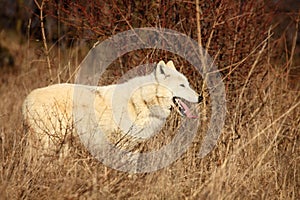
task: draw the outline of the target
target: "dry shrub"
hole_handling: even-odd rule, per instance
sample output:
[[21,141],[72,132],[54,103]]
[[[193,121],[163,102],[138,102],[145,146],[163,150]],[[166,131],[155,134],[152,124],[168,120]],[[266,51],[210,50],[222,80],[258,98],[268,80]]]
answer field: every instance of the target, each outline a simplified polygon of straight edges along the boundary
[[[292,83],[296,86],[290,87],[291,69],[296,68],[297,59],[293,50],[297,48],[297,26],[299,15],[298,11],[288,13],[294,27],[292,40],[287,40],[286,32],[278,32],[278,25],[273,21],[277,15],[275,11],[277,5],[266,1],[238,1],[220,0],[216,1],[200,1],[201,19],[201,43],[214,58],[222,75],[226,87],[227,113],[226,123],[221,136],[214,150],[203,159],[196,157],[204,130],[199,131],[199,136],[184,155],[170,166],[152,173],[131,175],[107,168],[89,155],[79,144],[72,154],[63,160],[52,157],[30,161],[26,155],[26,135],[23,129],[20,109],[23,99],[34,88],[48,85],[50,81],[43,51],[39,54],[34,54],[40,47],[28,39],[29,46],[20,46],[17,52],[27,59],[16,61],[19,66],[16,73],[7,73],[2,76],[0,88],[1,100],[0,161],[2,165],[0,169],[0,198],[15,199],[178,199],[294,199],[300,198],[299,156],[300,136],[299,78],[294,75]],[[149,26],[169,28],[184,33],[197,40],[196,6],[194,1],[174,1],[170,0],[158,1],[149,0],[143,1],[87,1],[60,1],[60,5],[52,1],[47,1],[46,12],[62,23],[59,38],[63,36],[59,45],[82,38],[86,41],[104,40],[110,35],[133,28]],[[100,83],[105,84],[114,82],[124,73],[137,65],[162,59],[172,59],[188,77],[193,86],[200,92],[202,86],[198,79],[199,75],[193,72],[191,67],[181,58],[166,52],[154,49],[129,53],[117,60],[107,71],[106,78]],[[86,53],[87,47],[80,53],[81,46],[63,48],[55,43],[49,54],[55,82],[72,82],[77,65]]]

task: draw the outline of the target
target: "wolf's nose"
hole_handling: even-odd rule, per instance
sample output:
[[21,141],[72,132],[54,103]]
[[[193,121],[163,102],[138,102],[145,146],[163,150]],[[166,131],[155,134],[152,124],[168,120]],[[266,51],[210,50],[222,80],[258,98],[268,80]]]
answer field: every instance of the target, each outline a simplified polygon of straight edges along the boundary
[[198,103],[202,102],[203,98],[201,95],[199,96],[198,97]]

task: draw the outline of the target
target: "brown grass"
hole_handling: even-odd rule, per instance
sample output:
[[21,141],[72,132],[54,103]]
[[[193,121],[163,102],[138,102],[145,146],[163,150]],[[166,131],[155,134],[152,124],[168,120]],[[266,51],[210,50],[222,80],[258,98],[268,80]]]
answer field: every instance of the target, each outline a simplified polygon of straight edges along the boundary
[[[212,55],[216,55],[216,61],[223,76],[226,87],[227,109],[226,123],[217,145],[209,155],[202,159],[196,157],[200,139],[196,139],[187,152],[171,165],[156,172],[132,175],[107,168],[88,154],[80,145],[74,147],[74,152],[63,160],[54,157],[29,160],[26,151],[27,137],[22,125],[21,106],[26,95],[35,88],[48,85],[50,81],[47,59],[41,51],[44,44],[27,38],[26,44],[20,44],[17,37],[2,30],[0,43],[8,47],[16,59],[16,68],[2,68],[0,78],[0,125],[0,199],[300,199],[300,104],[299,79],[293,69],[297,69],[290,59],[297,63],[296,50],[296,33],[290,45],[286,40],[284,31],[274,36],[275,29],[271,28],[271,21],[263,20],[270,18],[270,13],[263,9],[256,9],[260,1],[245,3],[243,13],[237,8],[239,4],[221,0],[219,4],[200,2],[202,13],[201,30],[203,43]],[[72,82],[76,67],[87,51],[87,47],[76,46],[62,50],[54,46],[48,50],[54,82]],[[120,77],[123,71],[141,63],[151,62],[163,58],[173,59],[177,65],[189,66],[183,59],[165,52],[154,50],[126,54],[107,71],[107,83],[115,82],[115,77]],[[184,2],[176,7],[180,20],[175,24],[159,11],[160,23],[187,34],[197,40],[195,16],[191,16],[184,8],[195,9],[195,2]],[[130,23],[134,28],[141,24],[137,13],[132,19],[118,21],[118,29],[126,30],[126,23]],[[183,66],[181,69],[189,78],[195,88],[200,92],[202,85],[193,79],[198,76]],[[118,11],[126,17],[125,8],[120,6]],[[116,71],[120,63],[124,67],[121,71]],[[132,8],[131,12],[138,12]],[[202,131],[198,131],[201,138]],[[166,3],[163,8],[170,5]],[[58,59],[58,51],[61,59]]]

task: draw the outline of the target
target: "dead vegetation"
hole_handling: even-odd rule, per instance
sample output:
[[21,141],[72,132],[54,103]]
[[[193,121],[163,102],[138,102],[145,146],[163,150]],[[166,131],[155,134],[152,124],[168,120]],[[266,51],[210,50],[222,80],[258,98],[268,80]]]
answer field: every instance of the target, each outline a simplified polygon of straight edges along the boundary
[[[54,16],[53,20],[61,25],[62,29],[54,31],[59,37],[59,42],[51,44],[50,39],[38,41],[29,34],[22,36],[27,42],[19,44],[18,37],[2,30],[0,44],[9,49],[15,60],[15,68],[1,68],[0,83],[1,102],[0,107],[0,199],[299,199],[300,195],[300,95],[298,27],[299,21],[299,10],[284,12],[275,12],[277,4],[268,4],[264,1],[234,1],[224,0],[199,2],[200,22],[197,30],[196,10],[195,1],[111,1],[101,2],[88,0],[61,4],[56,4],[46,0],[45,13]],[[111,35],[122,31],[144,26],[170,28],[186,34],[196,40],[201,41],[203,45],[214,58],[223,76],[223,80],[226,87],[227,113],[225,126],[217,145],[209,155],[202,159],[197,157],[199,142],[204,130],[199,131],[198,136],[185,154],[171,165],[156,172],[132,175],[107,168],[95,159],[79,144],[74,144],[72,154],[62,160],[54,156],[30,160],[26,150],[27,138],[22,124],[21,105],[26,95],[35,88],[48,85],[52,82],[73,82],[76,67],[86,54],[91,43],[97,40],[102,41]],[[202,82],[184,59],[170,53],[154,49],[129,53],[118,60],[107,70],[106,79],[108,84],[114,81],[129,69],[142,63],[155,62],[159,59],[172,59],[188,77],[193,87],[199,91],[202,89]],[[273,21],[280,14],[285,16],[289,23]],[[74,37],[86,39],[87,46]],[[53,8],[61,10],[60,15],[53,13]],[[49,49],[44,51],[46,41]]]

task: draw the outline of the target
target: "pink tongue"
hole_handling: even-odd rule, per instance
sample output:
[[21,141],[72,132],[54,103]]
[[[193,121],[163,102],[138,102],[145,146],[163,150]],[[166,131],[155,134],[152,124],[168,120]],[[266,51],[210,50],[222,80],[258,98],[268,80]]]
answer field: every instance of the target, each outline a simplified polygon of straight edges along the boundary
[[199,118],[197,116],[193,115],[192,115],[191,111],[187,105],[182,101],[181,100],[179,101],[181,106],[183,107],[185,111],[184,112],[188,118]]

